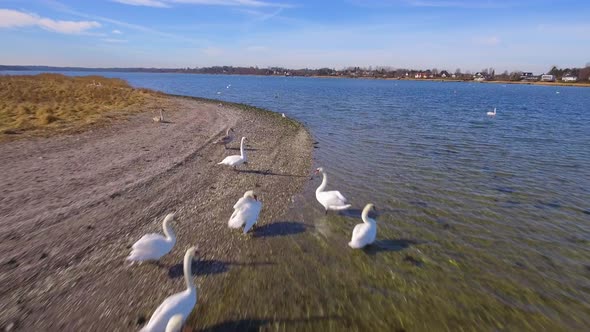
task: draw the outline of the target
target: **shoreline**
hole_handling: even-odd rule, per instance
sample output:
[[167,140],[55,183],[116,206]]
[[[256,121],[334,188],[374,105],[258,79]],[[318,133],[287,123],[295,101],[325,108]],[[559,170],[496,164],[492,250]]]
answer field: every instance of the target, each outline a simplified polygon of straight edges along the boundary
[[[147,110],[163,107],[170,110],[167,123],[152,123],[150,111],[133,114],[108,126],[90,127],[80,133],[28,138],[0,143],[0,154],[6,156],[0,166],[3,198],[1,208],[0,247],[4,255],[1,265],[0,296],[0,328],[11,326],[17,330],[137,330],[147,321],[161,300],[182,289],[182,254],[189,245],[198,245],[200,253],[193,265],[199,295],[196,324],[221,324],[240,312],[231,309],[237,302],[247,306],[250,300],[225,298],[221,294],[232,290],[227,283],[254,265],[264,273],[272,266],[273,254],[253,258],[249,252],[267,252],[270,240],[296,224],[283,221],[295,195],[299,194],[309,179],[313,149],[311,135],[301,123],[274,112],[246,105],[186,96],[166,95],[163,99],[146,106]],[[145,233],[161,232],[161,220],[165,214],[176,210],[176,220],[172,226],[178,237],[174,250],[160,260],[161,265],[147,264],[128,266],[124,261],[130,246]],[[259,192],[263,205],[259,226],[250,237],[226,227],[234,203],[247,189]],[[236,135],[249,137],[249,163],[239,175],[215,163],[225,156],[240,153],[235,140],[228,150],[211,143],[230,126],[236,130]]]

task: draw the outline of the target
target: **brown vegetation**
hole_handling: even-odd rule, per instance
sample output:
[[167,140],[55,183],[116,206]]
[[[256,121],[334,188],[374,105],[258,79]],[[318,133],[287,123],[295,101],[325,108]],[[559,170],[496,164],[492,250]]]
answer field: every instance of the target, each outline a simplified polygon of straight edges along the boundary
[[26,133],[33,134],[45,134],[51,132],[76,129],[136,111],[145,103],[147,98],[157,96],[153,91],[142,89],[134,89],[121,79],[104,78],[99,76],[71,77],[58,74],[40,74],[33,76],[26,75],[20,76],[0,76],[0,134],[0,140],[6,139],[12,134]]

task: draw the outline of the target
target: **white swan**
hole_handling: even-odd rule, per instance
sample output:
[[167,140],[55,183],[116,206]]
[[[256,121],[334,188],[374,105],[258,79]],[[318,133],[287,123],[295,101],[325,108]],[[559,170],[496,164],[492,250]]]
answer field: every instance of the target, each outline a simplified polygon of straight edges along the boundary
[[358,224],[354,227],[351,240],[348,245],[352,248],[357,249],[362,248],[365,246],[374,242],[376,237],[377,232],[377,228],[376,221],[368,216],[370,211],[375,211],[375,208],[373,204],[367,204],[362,212],[362,218],[363,222],[362,224]]
[[235,169],[235,167],[242,164],[247,162],[247,158],[246,153],[244,149],[244,142],[246,141],[246,137],[242,137],[240,147],[240,155],[236,155],[228,156],[225,158],[220,162],[217,164],[221,164],[231,166]]
[[324,191],[327,185],[327,177],[326,173],[322,167],[316,169],[314,174],[323,173],[323,179],[321,184],[316,190],[316,198],[320,204],[324,206],[327,215],[328,210],[345,210],[351,207],[351,204],[346,204],[347,200],[339,191]]
[[180,332],[184,321],[184,317],[180,314],[177,314],[171,318],[166,326],[166,328],[165,332]]
[[489,116],[495,116],[496,114],[496,109],[495,107],[492,113],[492,111],[488,111],[487,114]]
[[230,127],[230,128],[227,129],[226,134],[226,135],[215,142],[215,144],[223,144],[226,149],[227,149],[227,144],[231,143],[232,142],[234,138],[232,133],[234,132],[234,129]]
[[126,259],[133,262],[137,261],[157,260],[171,251],[176,241],[176,237],[169,223],[174,220],[175,213],[170,213],[164,218],[163,225],[164,236],[154,233],[145,235],[141,238],[132,246],[132,250],[130,254]]
[[153,121],[156,122],[164,122],[163,111],[161,108],[160,112],[160,116],[158,117],[153,117]]
[[[178,324],[178,322],[169,323],[171,319],[177,320],[181,319],[180,326],[188,316],[189,316],[197,302],[197,292],[192,275],[192,262],[196,251],[195,247],[191,247],[186,252],[184,258],[184,276],[187,288],[186,290],[175,294],[165,299],[154,312],[146,326],[144,326],[139,332],[158,332],[167,330],[168,325]],[[181,318],[176,318],[177,316],[181,316]]]
[[252,190],[245,192],[242,198],[240,198],[234,206],[234,211],[228,222],[228,226],[231,228],[239,228],[244,226],[243,234],[246,234],[252,227],[257,221],[260,212],[262,207],[262,203],[256,199],[257,197]]
[[282,113],[282,117],[285,118],[286,118],[286,117],[285,113]]

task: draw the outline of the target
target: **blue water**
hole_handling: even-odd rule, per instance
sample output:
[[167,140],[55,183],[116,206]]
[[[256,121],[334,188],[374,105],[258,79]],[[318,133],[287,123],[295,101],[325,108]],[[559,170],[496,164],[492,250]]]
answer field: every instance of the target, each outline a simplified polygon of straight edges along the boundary
[[[419,248],[424,261],[461,261],[456,266],[471,266],[469,278],[494,299],[502,298],[502,305],[543,313],[558,321],[574,316],[576,322],[588,322],[590,248],[590,88],[469,83],[371,80],[135,73],[99,73],[105,76],[123,78],[134,86],[154,89],[170,93],[245,103],[283,113],[304,123],[319,143],[315,153],[315,165],[325,167],[331,177],[329,187],[340,190],[359,209],[369,202],[375,203],[382,213],[379,217],[380,234],[424,240],[430,244]],[[341,231],[333,230],[313,196],[313,187],[305,193],[299,217],[313,221],[327,242],[345,244],[353,221],[343,218]],[[507,281],[507,288],[528,289],[538,296],[524,300],[497,289],[491,278]],[[373,264],[382,264],[384,269],[394,264],[394,260],[378,259]],[[485,116],[492,108],[497,108],[497,117]],[[435,284],[437,271],[433,268],[431,282]],[[68,72],[69,76],[95,73]]]

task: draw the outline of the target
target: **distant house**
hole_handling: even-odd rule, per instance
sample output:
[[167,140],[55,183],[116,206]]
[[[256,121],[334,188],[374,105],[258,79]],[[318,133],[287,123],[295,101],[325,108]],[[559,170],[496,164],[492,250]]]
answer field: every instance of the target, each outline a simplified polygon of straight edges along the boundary
[[567,74],[563,76],[562,79],[563,82],[577,82],[578,78],[576,76],[569,74]]
[[481,82],[486,80],[487,79],[487,75],[483,73],[479,72],[477,72],[477,73],[473,75],[474,81],[476,81]]
[[541,81],[546,82],[555,82],[555,75],[546,74],[542,74],[544,75],[541,75]]
[[532,72],[523,72],[520,77],[521,80],[524,81],[537,81],[539,80],[539,76],[534,76]]
[[440,77],[445,78],[452,76],[446,71],[444,70],[440,72]]

